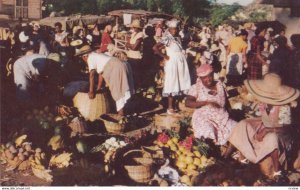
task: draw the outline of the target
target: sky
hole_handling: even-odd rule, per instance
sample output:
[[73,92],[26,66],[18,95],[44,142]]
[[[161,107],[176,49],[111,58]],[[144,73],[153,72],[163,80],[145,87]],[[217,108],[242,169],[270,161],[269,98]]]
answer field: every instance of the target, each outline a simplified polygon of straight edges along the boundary
[[239,3],[241,5],[247,5],[252,2],[254,1],[252,0],[216,0],[220,3],[222,3],[231,4],[235,2]]

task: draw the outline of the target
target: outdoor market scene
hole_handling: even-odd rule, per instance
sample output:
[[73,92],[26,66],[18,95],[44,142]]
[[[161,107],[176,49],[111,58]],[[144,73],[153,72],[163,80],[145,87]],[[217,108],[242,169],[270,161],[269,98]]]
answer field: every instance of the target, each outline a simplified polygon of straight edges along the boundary
[[0,41],[1,91],[0,186],[174,186],[218,186],[300,186],[300,0],[253,0],[232,2],[225,0],[122,0],[118,1],[100,0],[0,0]]

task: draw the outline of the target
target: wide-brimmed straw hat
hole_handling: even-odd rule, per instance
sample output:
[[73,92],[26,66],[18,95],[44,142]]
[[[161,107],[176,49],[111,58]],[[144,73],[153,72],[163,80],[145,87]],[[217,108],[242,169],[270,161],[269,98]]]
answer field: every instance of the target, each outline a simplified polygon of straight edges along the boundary
[[135,28],[143,28],[141,24],[141,21],[137,19],[136,19],[134,20],[133,20],[130,26],[130,27]]
[[299,90],[283,85],[280,76],[274,73],[269,73],[264,76],[263,80],[245,80],[244,83],[247,89],[257,100],[262,102],[265,103],[273,105],[284,105],[290,103],[295,100],[299,97]]
[[83,41],[79,39],[78,40],[74,40],[69,44],[73,47],[75,47],[80,45],[84,42]]
[[89,53],[93,51],[91,47],[92,46],[87,45],[83,45],[85,46],[81,47],[75,55],[76,56],[81,56]]

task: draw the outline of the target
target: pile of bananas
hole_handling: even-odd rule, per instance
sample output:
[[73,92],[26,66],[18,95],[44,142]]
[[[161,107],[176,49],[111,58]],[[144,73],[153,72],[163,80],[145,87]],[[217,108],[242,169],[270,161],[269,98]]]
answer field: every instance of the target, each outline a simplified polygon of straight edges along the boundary
[[73,163],[70,162],[71,160],[72,153],[68,153],[64,152],[64,153],[56,155],[53,155],[50,160],[49,165],[49,167],[52,167],[63,168],[67,167]]

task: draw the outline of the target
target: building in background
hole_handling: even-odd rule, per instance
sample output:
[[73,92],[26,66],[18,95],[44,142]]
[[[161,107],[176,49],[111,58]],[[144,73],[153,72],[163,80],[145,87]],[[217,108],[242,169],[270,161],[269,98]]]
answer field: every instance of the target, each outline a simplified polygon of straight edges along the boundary
[[23,20],[32,19],[41,19],[42,17],[42,0],[0,0],[0,16],[4,18],[4,17],[12,19],[17,19],[21,17]]

